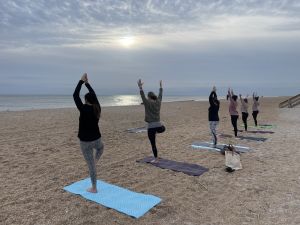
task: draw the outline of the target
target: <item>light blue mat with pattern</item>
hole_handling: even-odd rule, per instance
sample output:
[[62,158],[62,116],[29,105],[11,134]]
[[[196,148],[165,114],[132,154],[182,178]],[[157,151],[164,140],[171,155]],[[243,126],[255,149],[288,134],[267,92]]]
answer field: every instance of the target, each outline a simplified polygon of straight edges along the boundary
[[[212,147],[212,143],[208,142],[204,142],[196,141],[197,142],[193,142],[191,146],[196,149],[204,149],[208,150],[215,151],[219,152],[224,148],[225,144],[219,144],[215,147]],[[252,150],[248,147],[235,145],[233,146],[237,149],[236,150],[243,153],[251,151]]]
[[121,187],[116,186],[102,181],[101,180],[97,180],[98,193],[90,193],[85,190],[91,186],[91,182],[90,178],[86,178],[86,179],[76,182],[68,186],[63,189],[74,194],[78,194],[87,199],[93,201],[109,208],[111,208],[128,215],[133,217],[138,218],[142,216],[154,206],[161,202],[161,199],[155,196],[134,192]]

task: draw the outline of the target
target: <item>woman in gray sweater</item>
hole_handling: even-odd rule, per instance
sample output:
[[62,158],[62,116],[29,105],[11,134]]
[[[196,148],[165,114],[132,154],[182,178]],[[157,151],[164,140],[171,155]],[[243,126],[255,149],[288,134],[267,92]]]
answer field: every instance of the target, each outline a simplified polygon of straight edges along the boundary
[[145,109],[145,120],[148,124],[147,131],[148,129],[148,137],[150,141],[155,159],[150,162],[154,163],[158,161],[158,156],[156,144],[156,133],[163,133],[165,130],[165,128],[160,121],[160,113],[162,98],[162,91],[163,93],[162,85],[162,81],[160,81],[160,85],[159,94],[157,97],[153,92],[148,92],[148,98],[146,98],[143,89],[143,84],[141,80],[142,79],[139,79],[138,84],[139,90],[140,88],[140,93]]

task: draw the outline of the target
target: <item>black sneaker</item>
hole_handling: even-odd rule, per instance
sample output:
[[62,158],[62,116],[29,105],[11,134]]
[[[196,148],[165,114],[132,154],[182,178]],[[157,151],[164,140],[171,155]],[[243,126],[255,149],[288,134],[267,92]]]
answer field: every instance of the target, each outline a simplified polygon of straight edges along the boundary
[[226,167],[225,171],[230,173],[236,171],[230,167]]

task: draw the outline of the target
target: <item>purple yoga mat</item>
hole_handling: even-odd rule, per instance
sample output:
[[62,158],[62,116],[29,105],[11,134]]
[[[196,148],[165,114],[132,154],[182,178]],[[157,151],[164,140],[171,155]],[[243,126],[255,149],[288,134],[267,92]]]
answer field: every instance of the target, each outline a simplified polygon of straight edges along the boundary
[[[248,140],[257,141],[261,141],[263,142],[267,140],[268,139],[263,137],[259,137],[243,136],[238,136],[236,137],[242,140]],[[218,136],[225,138],[232,138],[235,136],[228,134],[221,134]]]
[[246,131],[249,133],[254,133],[267,134],[272,134],[276,132],[271,131],[257,130],[255,131]]
[[160,158],[159,157],[159,161],[156,163],[151,163],[151,161],[155,158],[151,156],[150,156],[140,160],[137,160],[138,163],[148,163],[153,165],[154,166],[164,169],[169,169],[177,172],[181,172],[192,176],[199,176],[208,171],[208,169],[199,165],[195,164],[191,164],[187,163],[174,161]]

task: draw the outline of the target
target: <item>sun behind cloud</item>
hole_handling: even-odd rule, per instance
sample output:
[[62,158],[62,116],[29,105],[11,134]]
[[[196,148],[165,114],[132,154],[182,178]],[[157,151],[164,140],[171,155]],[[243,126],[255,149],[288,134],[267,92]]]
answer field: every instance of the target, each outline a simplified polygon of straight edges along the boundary
[[125,37],[121,37],[119,40],[120,45],[121,45],[126,48],[130,48],[131,47],[135,44],[136,44],[136,38],[133,36],[123,36]]

